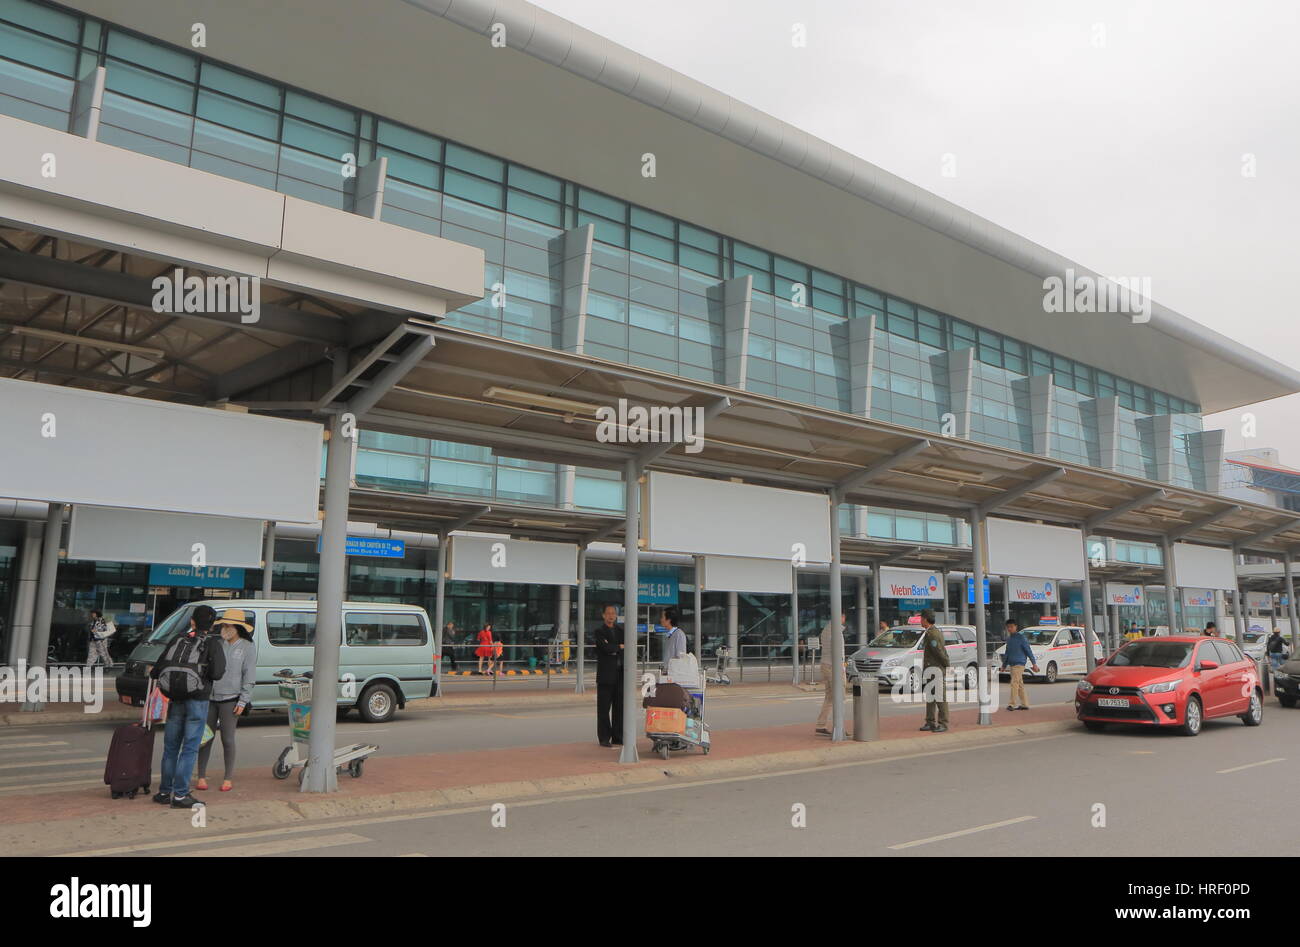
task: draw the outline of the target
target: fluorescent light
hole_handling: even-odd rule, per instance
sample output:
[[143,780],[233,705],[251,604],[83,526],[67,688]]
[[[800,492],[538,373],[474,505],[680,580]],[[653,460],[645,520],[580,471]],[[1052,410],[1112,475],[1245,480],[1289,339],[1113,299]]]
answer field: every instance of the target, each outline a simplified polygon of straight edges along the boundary
[[924,472],[941,478],[955,479],[964,482],[981,482],[986,479],[987,473],[983,471],[964,470],[936,465],[928,465],[922,468]]
[[568,524],[561,522],[557,523],[548,521],[524,519],[512,519],[511,522],[512,527],[519,528],[529,528],[560,529],[567,528]]
[[588,403],[519,390],[494,386],[484,390],[483,397],[489,400],[504,402],[524,406],[546,408],[572,414],[594,415],[597,407]]
[[11,326],[10,330],[17,335],[36,337],[69,344],[87,346],[102,350],[128,353],[161,359],[167,354],[161,349],[135,345],[57,331],[23,326]]

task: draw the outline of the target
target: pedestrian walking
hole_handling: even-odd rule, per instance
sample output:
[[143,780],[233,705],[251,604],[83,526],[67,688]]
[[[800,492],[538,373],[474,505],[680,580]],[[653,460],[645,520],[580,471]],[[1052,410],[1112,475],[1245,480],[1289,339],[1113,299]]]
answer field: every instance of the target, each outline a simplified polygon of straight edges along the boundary
[[478,633],[477,637],[478,643],[475,653],[478,658],[477,673],[484,674],[484,662],[487,661],[487,675],[493,674],[496,656],[496,649],[493,639],[493,624],[488,621]]
[[[833,642],[834,628],[833,623],[828,621],[821,633],[822,643],[820,669],[825,688],[824,697],[815,727],[815,733],[830,735],[833,710],[833,690],[831,677],[835,672],[833,661]],[[838,671],[844,679],[847,689],[847,677],[845,669],[842,664]],[[846,616],[842,613],[839,618],[841,630],[845,625]]]
[[89,642],[86,666],[90,667],[102,662],[106,666],[111,666],[112,663],[108,648],[109,639],[116,633],[116,625],[110,620],[105,620],[100,610],[92,610],[87,630]]
[[225,664],[224,674],[213,683],[206,725],[213,733],[213,738],[201,746],[198,756],[198,776],[195,789],[203,792],[209,789],[206,777],[209,759],[219,732],[222,744],[224,777],[219,791],[231,791],[236,758],[235,732],[238,718],[246,713],[251,706],[252,692],[256,677],[257,650],[249,617],[242,609],[226,609],[214,623],[213,632],[220,637]]
[[210,605],[199,605],[194,610],[187,633],[176,636],[166,646],[161,656],[149,673],[169,700],[161,766],[160,790],[153,798],[154,802],[174,808],[191,808],[198,803],[190,792],[190,783],[207,719],[212,683],[225,675],[224,653],[219,637],[210,633],[216,613]]
[[454,622],[447,622],[443,629],[441,657],[449,663],[452,671],[457,669],[455,650],[457,630]]
[[1288,655],[1288,649],[1280,629],[1275,627],[1267,641],[1266,650],[1273,671],[1277,671],[1286,660]]
[[597,659],[597,732],[599,745],[605,747],[622,745],[623,713],[624,631],[623,626],[617,623],[617,607],[607,603],[602,610],[602,622],[594,628],[593,637]]
[[1032,649],[1027,640],[1021,632],[1017,621],[1009,618],[1006,622],[1006,642],[1001,664],[1001,670],[1010,670],[1010,696],[1006,710],[1029,710],[1024,683],[1025,666],[1030,666],[1036,674],[1039,669],[1036,664]]
[[1217,624],[1213,621],[1209,621],[1206,625],[1203,634],[1203,636],[1209,637],[1218,635]]
[[669,606],[662,611],[660,619],[660,626],[667,635],[664,643],[663,654],[663,662],[666,666],[669,661],[687,654],[687,640],[684,632],[679,625],[679,615],[677,609]]
[[946,695],[946,673],[949,666],[949,659],[941,630],[934,623],[934,613],[926,608],[921,613],[921,623],[923,628],[922,687],[926,709],[926,720],[919,730],[942,733],[948,729],[949,711]]

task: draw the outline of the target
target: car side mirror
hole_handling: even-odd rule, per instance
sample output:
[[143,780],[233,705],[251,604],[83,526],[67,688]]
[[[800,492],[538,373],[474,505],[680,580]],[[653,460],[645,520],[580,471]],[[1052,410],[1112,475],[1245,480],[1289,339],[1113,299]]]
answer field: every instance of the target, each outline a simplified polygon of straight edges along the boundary
[[1218,662],[1210,660],[1203,661],[1198,664],[1198,670],[1213,670],[1218,668],[1219,666]]
[[1096,658],[1095,665],[1099,667],[1106,663],[1106,659],[1105,655],[1100,657]]

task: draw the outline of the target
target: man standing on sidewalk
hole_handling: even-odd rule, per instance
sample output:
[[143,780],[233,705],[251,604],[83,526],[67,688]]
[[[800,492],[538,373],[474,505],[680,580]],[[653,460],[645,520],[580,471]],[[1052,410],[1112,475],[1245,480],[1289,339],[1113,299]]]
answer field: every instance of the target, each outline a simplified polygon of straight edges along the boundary
[[1027,698],[1024,684],[1024,674],[1026,665],[1031,666],[1036,674],[1039,669],[1036,664],[1031,646],[1020,631],[1016,620],[1010,618],[1006,623],[1006,642],[1000,670],[1010,670],[1010,695],[1007,710],[1028,710]]
[[924,629],[922,667],[922,687],[926,708],[926,722],[918,729],[922,731],[943,732],[948,729],[949,711],[946,695],[946,673],[949,666],[949,660],[942,632],[934,623],[933,610],[926,609],[921,612],[921,623]]
[[592,632],[597,655],[597,723],[598,739],[601,746],[608,747],[622,745],[623,718],[623,627],[617,623],[617,607],[613,604],[606,604],[602,611],[603,622]]
[[152,798],[154,802],[174,808],[191,808],[198,804],[190,792],[190,783],[207,720],[212,683],[222,678],[225,672],[225,658],[221,637],[210,633],[216,613],[210,605],[198,605],[192,614],[189,632],[172,639],[149,674],[169,700],[161,767],[160,791]]
[[[831,735],[830,725],[833,711],[833,689],[831,677],[835,670],[832,657],[832,647],[834,630],[832,623],[828,622],[822,632],[821,664],[820,668],[825,690],[823,703],[816,724],[816,733]],[[842,665],[838,671],[845,679],[847,693],[847,678],[845,669]],[[841,630],[845,625],[846,616],[842,613],[839,618]]]

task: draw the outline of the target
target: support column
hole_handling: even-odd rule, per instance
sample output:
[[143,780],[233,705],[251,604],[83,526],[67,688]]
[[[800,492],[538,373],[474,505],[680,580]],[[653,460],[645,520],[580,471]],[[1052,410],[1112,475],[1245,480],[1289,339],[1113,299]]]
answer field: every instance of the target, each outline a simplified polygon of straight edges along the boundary
[[969,518],[971,532],[973,567],[973,582],[975,606],[975,620],[977,639],[979,714],[979,725],[991,725],[991,696],[989,692],[988,661],[986,650],[986,610],[982,603],[982,592],[984,576],[984,538],[982,534],[982,517],[978,508],[973,506]]
[[860,647],[868,644],[868,629],[866,581],[866,577],[859,575],[857,579],[856,592],[856,605],[858,632],[858,643]]
[[703,610],[702,589],[702,582],[703,578],[701,569],[702,557],[695,555],[693,576],[694,582],[694,640],[696,660],[703,664],[702,645],[702,616]]
[[356,188],[354,206],[354,213],[373,220],[380,220],[384,203],[384,193],[386,181],[387,157],[381,156],[359,169],[355,183]]
[[747,387],[748,347],[751,321],[752,275],[747,275],[727,280],[720,284],[724,330],[723,379],[726,386],[743,389]]
[[586,580],[587,546],[579,547],[577,559],[577,614],[575,634],[577,646],[577,654],[575,692],[579,694],[585,693],[586,604]]
[[802,668],[799,651],[799,600],[797,583],[798,579],[797,569],[792,566],[791,616],[790,621],[792,648],[792,684],[796,686],[801,682]]
[[[1083,572],[1081,592],[1085,645],[1085,658],[1087,671],[1091,672],[1095,666],[1095,660],[1091,646],[1091,635],[1096,633],[1094,626],[1094,617],[1092,600],[1091,567],[1088,545],[1087,530],[1083,528]],[[1109,649],[1105,652],[1109,654]]]
[[862,317],[848,319],[847,325],[850,380],[850,412],[859,417],[871,417],[872,386],[871,382],[874,365],[876,315],[869,314]]
[[20,552],[13,597],[14,603],[6,664],[16,667],[19,660],[25,661],[29,652],[38,586],[44,528],[40,522],[28,521],[24,525],[24,537]]
[[[877,562],[872,564],[872,615],[875,624],[872,629],[872,637],[876,637],[882,618],[880,600],[880,566]],[[945,595],[946,593],[946,579],[945,581]]]
[[960,624],[966,625],[970,623],[970,612],[969,593],[966,587],[967,582],[961,582],[959,594]]
[[1243,645],[1245,642],[1244,636],[1245,632],[1245,620],[1242,602],[1243,594],[1241,588],[1240,580],[1239,579],[1236,586],[1233,590],[1233,608],[1236,627],[1237,641]]
[[[1119,606],[1116,604],[1112,604],[1110,609],[1111,621],[1106,637],[1107,643],[1106,649],[1108,653],[1118,647],[1118,643],[1122,636],[1121,631]],[[1089,663],[1088,671],[1092,670],[1092,662]]]
[[[52,619],[62,528],[64,505],[60,503],[49,503],[40,560],[40,571],[37,586],[33,622],[28,655],[28,668],[46,668]],[[20,709],[24,712],[38,712],[44,709],[43,702],[28,701],[23,703]]]
[[[567,585],[558,587],[555,622],[556,628],[556,637],[557,658],[564,663],[564,647],[570,640],[571,611],[572,605],[571,588]],[[546,669],[548,676],[552,669],[549,665]],[[561,665],[567,670],[566,662]]]
[[1052,451],[1053,433],[1053,422],[1055,411],[1054,398],[1054,374],[1031,376],[1028,381],[1031,410],[1031,427],[1034,453],[1044,456],[1050,456]]
[[432,695],[441,697],[442,661],[444,641],[443,637],[445,625],[445,591],[447,547],[449,539],[446,532],[439,532],[438,537],[435,612],[435,678]]
[[553,281],[559,281],[562,288],[561,304],[553,317],[552,333],[555,348],[582,355],[585,344],[588,294],[595,225],[587,224],[564,232],[550,241],[550,273]]
[[641,729],[641,720],[638,714],[637,659],[637,642],[639,565],[640,469],[635,460],[630,459],[625,463],[624,476],[625,496],[624,561],[624,609],[623,744],[620,751],[619,763],[633,763],[638,762],[637,739]]
[[728,647],[731,653],[730,662],[741,661],[738,637],[738,594],[734,592],[727,592],[727,633]]
[[949,395],[949,408],[955,419],[955,428],[953,435],[960,438],[970,438],[972,394],[974,387],[975,348],[947,352]]
[[949,578],[949,572],[945,570],[941,574],[941,580],[943,596],[942,601],[943,622],[947,622],[951,621],[951,617],[949,613],[949,590],[948,586]]
[[69,127],[70,132],[92,141],[97,140],[106,82],[106,68],[99,65],[84,75],[76,84]]
[[1172,635],[1180,633],[1177,618],[1177,602],[1178,594],[1174,582],[1174,573],[1172,557],[1172,546],[1167,538],[1162,538],[1162,553],[1166,592],[1166,602],[1168,633]]
[[272,591],[276,541],[276,521],[268,521],[265,525],[263,559],[263,570],[261,590],[261,597],[265,599],[270,597]]
[[1010,619],[1010,599],[1009,576],[1002,575],[1003,601],[1003,621],[1005,627],[1005,622]]
[[[1297,607],[1296,598],[1296,590],[1294,582],[1292,555],[1289,549],[1283,556],[1285,591],[1288,602],[1288,613],[1291,629],[1291,652],[1293,656],[1300,654],[1296,646],[1300,643],[1300,612]],[[1237,640],[1244,642],[1244,637]]]
[[1143,617],[1143,632],[1144,636],[1148,634],[1148,630],[1150,627],[1150,620],[1149,599],[1148,590],[1145,584],[1145,578],[1141,578],[1141,582]]
[[328,426],[329,435],[324,486],[324,519],[322,524],[318,582],[311,713],[312,723],[308,748],[308,764],[302,788],[304,792],[326,793],[338,790],[333,758],[335,740],[339,651],[341,640],[342,607],[346,592],[346,544],[351,456],[350,443],[343,433],[342,412],[330,416]]
[[831,555],[829,582],[831,645],[831,679],[826,685],[831,688],[832,700],[832,742],[842,742],[845,738],[844,715],[844,699],[845,695],[843,623],[840,618],[843,611],[842,592],[842,561],[838,509],[841,499],[837,490],[831,490],[829,515],[830,525]]

